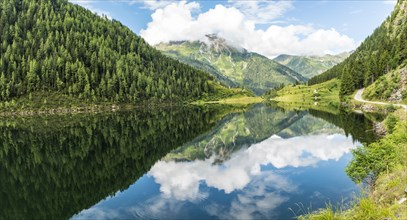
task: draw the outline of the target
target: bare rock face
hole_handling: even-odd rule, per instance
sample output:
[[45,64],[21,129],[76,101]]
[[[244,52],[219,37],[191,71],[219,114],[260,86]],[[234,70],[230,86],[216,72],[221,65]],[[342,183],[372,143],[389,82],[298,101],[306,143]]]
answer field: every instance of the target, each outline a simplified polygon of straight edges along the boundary
[[374,132],[378,135],[381,136],[385,136],[387,132],[385,127],[383,123],[381,122],[379,123],[374,123],[373,128]]

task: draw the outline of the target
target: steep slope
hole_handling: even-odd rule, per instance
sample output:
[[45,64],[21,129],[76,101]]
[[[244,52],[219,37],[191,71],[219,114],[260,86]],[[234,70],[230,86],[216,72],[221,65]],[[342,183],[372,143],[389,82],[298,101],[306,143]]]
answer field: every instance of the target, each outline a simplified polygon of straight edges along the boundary
[[155,47],[160,50],[165,54],[182,62],[193,66],[203,70],[209,72],[221,82],[227,86],[234,87],[238,86],[247,88],[253,91],[257,94],[261,94],[271,88],[284,84],[307,81],[304,77],[287,67],[256,53],[249,52],[244,49],[239,49],[229,45],[226,40],[214,35],[207,35],[207,40],[204,42],[198,41],[192,42],[184,41],[159,44]]
[[287,55],[283,54],[273,59],[275,61],[290,68],[303,76],[307,78],[311,78],[324,72],[335,65],[341,62],[351,54],[347,52],[345,52],[335,55],[329,55],[329,54],[322,56],[301,56]]
[[346,60],[320,75],[310,79],[309,84],[315,84],[323,82],[333,78],[340,78],[342,82],[340,92],[341,97],[353,93],[356,89],[368,86],[373,83],[381,76],[395,69],[400,69],[399,66],[405,64],[407,60],[407,1],[399,0],[396,5],[394,10],[391,15],[383,22],[381,26],[376,29],[372,35],[367,38],[356,50],[353,54],[349,56]]
[[380,100],[396,102],[401,102],[407,105],[407,63],[403,64],[405,65],[401,65],[397,68],[380,77],[372,84],[365,89],[363,94],[363,98],[371,100]]
[[212,79],[210,75],[162,55],[159,51],[150,46],[141,38],[137,36],[129,29],[117,21],[97,16],[90,11],[65,0],[43,1],[24,0],[20,1],[10,0],[2,0],[0,4],[0,101],[7,101],[39,91],[56,92],[87,100],[98,101],[135,102],[145,100],[194,99],[206,94],[215,92],[208,81]]

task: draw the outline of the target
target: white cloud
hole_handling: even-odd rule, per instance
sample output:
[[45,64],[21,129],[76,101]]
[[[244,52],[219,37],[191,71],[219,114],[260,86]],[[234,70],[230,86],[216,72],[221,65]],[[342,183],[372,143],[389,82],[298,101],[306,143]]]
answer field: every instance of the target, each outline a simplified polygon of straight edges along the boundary
[[257,18],[253,18],[256,7],[263,9],[255,3],[251,6],[247,6],[251,3],[232,3],[236,6],[228,7],[221,5],[217,5],[213,8],[196,16],[192,16],[192,12],[200,8],[199,4],[195,2],[183,2],[174,2],[162,8],[156,9],[152,15],[152,21],[148,24],[146,29],[140,31],[140,35],[153,45],[163,42],[186,40],[192,41],[199,40],[203,40],[205,34],[210,34],[215,33],[228,40],[231,44],[240,46],[248,50],[262,54],[270,58],[280,54],[309,55],[332,53],[337,53],[354,49],[357,45],[354,40],[345,35],[341,34],[334,29],[316,29],[311,25],[293,25],[285,26],[271,25],[265,30],[259,29],[254,25],[262,20],[269,20],[279,16],[284,12],[283,7],[278,7],[272,4],[268,7],[274,7],[276,12],[266,16],[259,12]]

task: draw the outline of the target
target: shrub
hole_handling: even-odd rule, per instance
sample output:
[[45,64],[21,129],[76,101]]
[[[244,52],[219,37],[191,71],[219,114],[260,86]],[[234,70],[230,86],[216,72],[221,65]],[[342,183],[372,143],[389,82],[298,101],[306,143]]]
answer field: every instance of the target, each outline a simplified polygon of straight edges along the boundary
[[398,120],[395,116],[391,115],[390,115],[386,118],[385,123],[385,125],[388,132],[388,133],[392,133],[396,124],[398,121]]

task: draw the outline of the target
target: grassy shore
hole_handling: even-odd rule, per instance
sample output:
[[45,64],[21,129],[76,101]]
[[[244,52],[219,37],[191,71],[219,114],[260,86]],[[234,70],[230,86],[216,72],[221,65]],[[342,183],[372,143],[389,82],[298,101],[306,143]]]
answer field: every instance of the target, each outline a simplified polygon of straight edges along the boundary
[[54,92],[37,92],[14,99],[13,100],[0,102],[0,116],[37,115],[44,115],[82,113],[90,113],[103,112],[144,108],[150,108],[159,106],[162,107],[183,105],[183,102],[157,101],[147,101],[134,103],[103,101],[97,101],[77,98],[60,93]]
[[[0,116],[35,115],[60,114],[83,113],[102,112],[124,110],[142,108],[162,107],[175,106],[179,106],[191,104],[191,100],[147,100],[128,103],[129,102],[111,101],[101,101],[74,97],[58,92],[35,92],[7,101],[0,101]],[[216,94],[208,96],[208,95],[203,96],[201,100],[193,101],[192,104],[208,104],[247,105],[260,102],[264,99],[257,97],[251,92],[245,89],[239,88],[234,88],[228,89],[218,84],[214,83]]]
[[276,101],[277,105],[287,109],[296,110],[314,109],[317,110],[327,111],[336,115],[339,111],[340,102],[339,97],[339,90],[340,84],[339,80],[334,79],[323,83],[310,86],[304,85],[289,85],[285,87],[280,90],[276,91],[275,95],[271,97],[265,97],[269,101]]
[[335,79],[323,83],[310,86],[302,85],[290,85],[285,87],[277,92],[275,97],[271,97],[271,99],[279,102],[290,103],[299,103],[302,105],[312,106],[319,105],[337,107],[339,107],[340,102],[339,97],[340,80]]
[[194,104],[200,105],[203,104],[217,104],[236,105],[245,105],[259,103],[264,101],[264,99],[262,97],[252,96],[236,95],[238,96],[227,97],[229,98],[224,98],[219,100],[207,101],[198,101],[191,103]]

